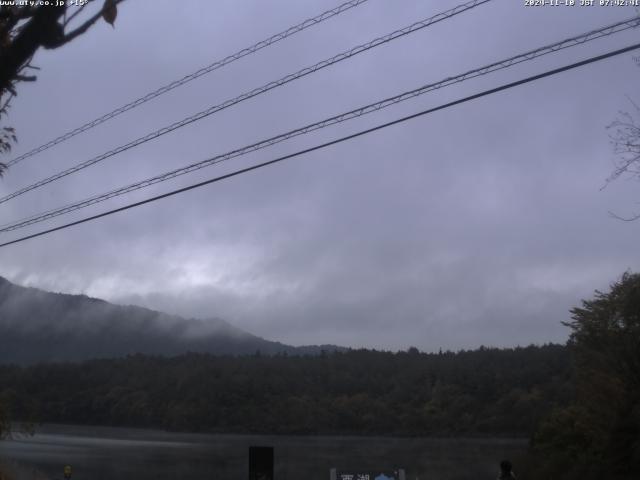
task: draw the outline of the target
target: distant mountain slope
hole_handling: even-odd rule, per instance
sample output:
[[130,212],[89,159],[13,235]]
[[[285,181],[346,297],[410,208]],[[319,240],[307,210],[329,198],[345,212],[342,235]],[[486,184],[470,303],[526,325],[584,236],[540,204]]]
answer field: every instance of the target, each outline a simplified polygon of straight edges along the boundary
[[83,295],[73,295],[53,293],[37,289],[18,286],[0,276],[0,363],[16,363],[23,364],[56,361],[76,361],[94,358],[120,357],[136,353],[171,356],[189,352],[204,352],[216,354],[252,354],[259,350],[262,354],[272,354],[280,352],[317,354],[322,348],[332,350],[338,347],[324,346],[294,347],[266,340],[239,329],[220,319],[200,320],[183,318],[135,306],[120,306]]

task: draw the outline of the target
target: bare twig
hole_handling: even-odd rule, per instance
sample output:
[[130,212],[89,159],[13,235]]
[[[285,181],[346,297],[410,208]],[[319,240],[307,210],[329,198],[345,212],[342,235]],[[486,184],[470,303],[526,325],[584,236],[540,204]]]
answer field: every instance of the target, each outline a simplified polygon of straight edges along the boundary
[[[618,158],[614,162],[615,169],[609,177],[606,182],[609,183],[626,173],[630,173],[636,176],[636,166],[640,166],[640,126],[634,116],[625,111],[621,111],[618,118],[607,127],[608,130],[614,130],[609,135],[610,141],[613,147],[613,151]],[[631,99],[627,97],[634,109],[640,113],[640,106]]]
[[37,77],[34,75],[27,75],[29,76],[19,74],[15,76],[15,78],[16,80],[21,81],[32,82],[37,80]]
[[[101,18],[105,10],[106,2],[105,2],[99,12],[98,12],[87,20],[81,25],[64,36],[59,46],[64,44],[72,40],[78,36],[86,32],[95,22]],[[115,5],[117,5],[125,0],[114,0]]]
[[63,24],[64,27],[67,28],[66,27],[78,14],[82,12],[82,10],[89,4],[87,3],[86,3],[81,6],[71,15],[69,17]]
[[635,213],[633,214],[629,217],[623,217],[616,214],[611,211],[608,211],[609,216],[615,219],[627,222],[632,222],[637,220],[640,219],[640,213]]
[[2,115],[2,113],[6,113],[6,112],[8,109],[10,102],[14,96],[11,92],[0,108],[0,115]]

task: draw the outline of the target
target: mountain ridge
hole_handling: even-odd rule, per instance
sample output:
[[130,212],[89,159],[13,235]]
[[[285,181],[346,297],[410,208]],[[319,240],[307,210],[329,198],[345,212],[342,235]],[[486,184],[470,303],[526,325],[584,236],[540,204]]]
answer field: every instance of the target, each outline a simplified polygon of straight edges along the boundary
[[323,350],[345,350],[333,345],[314,345],[297,347],[259,337],[234,326],[220,318],[202,319],[187,318],[133,305],[118,305],[90,296],[50,292],[36,288],[19,286],[0,276],[0,363],[32,364],[42,362],[57,362],[80,361],[96,358],[116,358],[139,353],[151,355],[174,356],[190,352],[222,355],[273,354],[318,354]]

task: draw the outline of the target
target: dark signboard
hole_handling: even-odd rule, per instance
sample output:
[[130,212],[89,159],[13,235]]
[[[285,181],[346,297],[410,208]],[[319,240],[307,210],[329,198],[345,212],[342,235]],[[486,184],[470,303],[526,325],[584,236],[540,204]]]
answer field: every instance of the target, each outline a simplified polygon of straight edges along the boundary
[[274,451],[273,447],[249,446],[249,480],[273,480],[274,476]]

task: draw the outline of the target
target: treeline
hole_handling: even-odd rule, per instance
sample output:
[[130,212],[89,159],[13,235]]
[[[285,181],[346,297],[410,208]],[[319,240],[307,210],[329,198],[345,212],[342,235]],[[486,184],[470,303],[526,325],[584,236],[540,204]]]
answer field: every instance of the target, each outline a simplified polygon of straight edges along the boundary
[[295,434],[468,435],[531,435],[537,424],[555,408],[567,405],[572,399],[570,358],[567,348],[559,345],[510,349],[481,348],[477,350],[434,354],[420,353],[417,349],[396,353],[365,350],[325,353],[319,356],[248,356],[240,357],[191,354],[170,358],[136,355],[122,359],[96,360],[75,364],[44,364],[26,367],[0,365],[0,403],[8,407],[12,419],[45,422],[159,428],[195,432]]
[[317,356],[258,355],[241,357],[192,354],[171,358],[137,355],[121,359],[29,366],[0,366],[0,438],[11,420],[163,428],[171,430],[230,433],[432,435],[530,435],[530,453],[519,460],[519,478],[524,480],[546,478],[569,480],[627,480],[640,478],[640,274],[627,272],[605,293],[596,291],[594,297],[571,310],[571,320],[564,324],[571,330],[567,346],[554,345],[425,354],[414,348],[396,353],[362,350],[327,353]]

